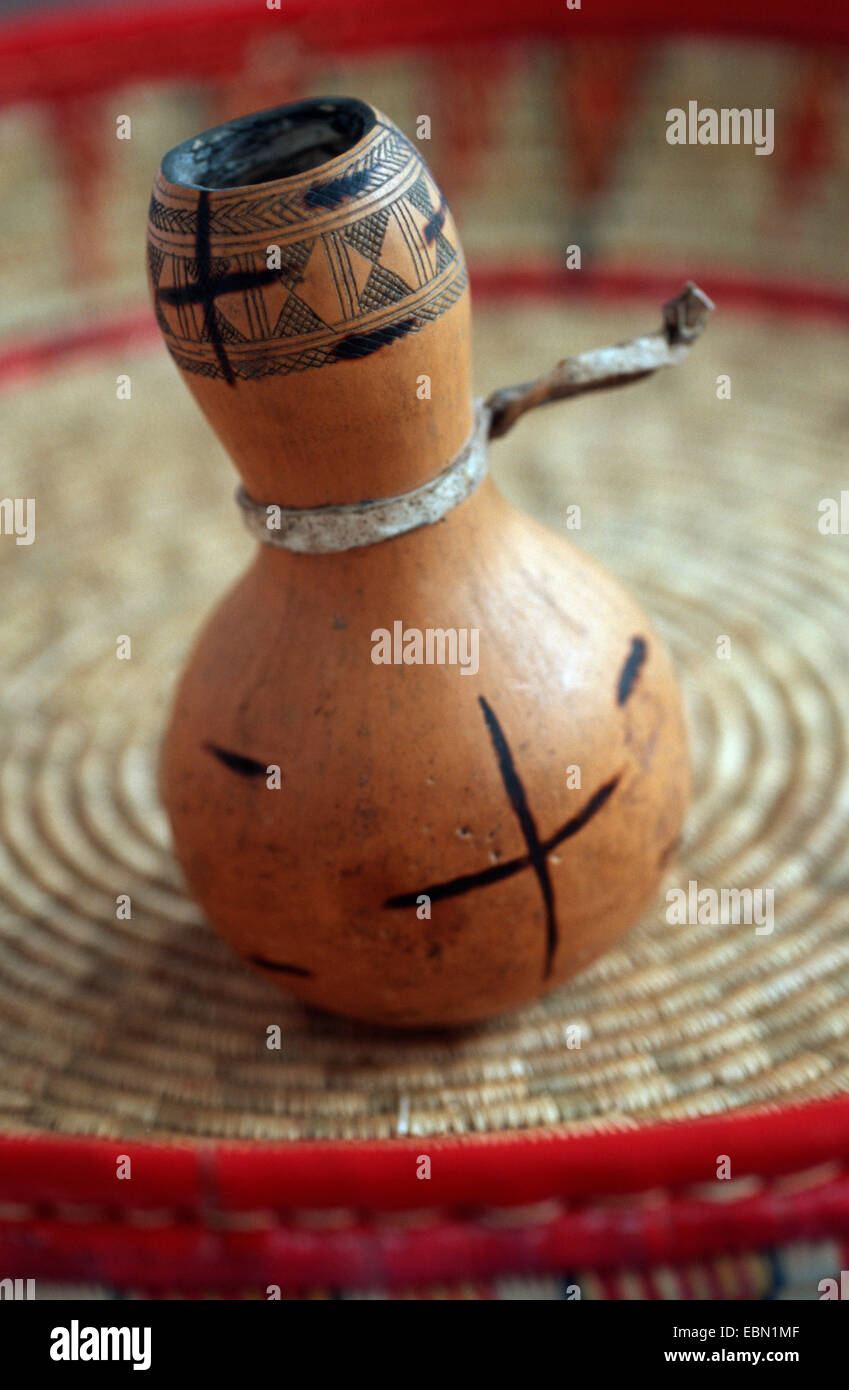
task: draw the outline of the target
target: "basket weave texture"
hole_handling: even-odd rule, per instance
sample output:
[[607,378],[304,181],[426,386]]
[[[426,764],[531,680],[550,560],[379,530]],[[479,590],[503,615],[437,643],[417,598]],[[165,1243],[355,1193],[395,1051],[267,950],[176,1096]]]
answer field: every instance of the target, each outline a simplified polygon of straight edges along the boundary
[[[845,455],[847,349],[842,328],[822,320],[721,312],[688,364],[648,384],[538,412],[493,450],[493,473],[508,497],[564,530],[570,504],[581,506],[581,531],[567,534],[609,566],[642,600],[674,652],[688,697],[696,791],[682,849],[657,902],[618,947],[545,1001],[462,1033],[396,1037],[306,1011],[246,971],[211,933],[182,889],[155,789],[155,757],[172,687],[196,627],[253,553],[230,500],[234,476],[161,350],[138,349],[37,380],[4,403],[13,460],[8,495],[36,497],[37,539],[29,548],[1,539],[3,690],[0,707],[0,1128],[120,1136],[291,1139],[456,1134],[555,1126],[578,1133],[834,1096],[849,1086],[849,650],[845,641],[849,537],[819,532],[821,499],[839,498]],[[479,387],[534,375],[560,356],[650,327],[654,303],[476,308]],[[693,880],[701,887],[774,889],[775,931],[759,935],[752,924],[670,926],[664,892]],[[130,373],[132,400],[116,400],[117,373]],[[269,1052],[266,1029],[279,1023],[284,1046]],[[132,659],[115,658],[120,635],[132,638]],[[116,917],[116,898],[131,898],[131,920]],[[717,398],[718,376],[731,377],[731,400]]]

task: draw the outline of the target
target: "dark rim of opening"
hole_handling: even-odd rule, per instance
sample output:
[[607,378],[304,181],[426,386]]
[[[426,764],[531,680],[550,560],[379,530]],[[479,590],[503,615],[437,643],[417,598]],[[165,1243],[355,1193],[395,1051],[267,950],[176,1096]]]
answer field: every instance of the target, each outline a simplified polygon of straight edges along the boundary
[[202,190],[232,189],[276,181],[320,167],[351,149],[373,128],[376,118],[372,108],[357,99],[328,97],[302,101],[242,117],[194,136],[169,151],[162,160],[162,172],[172,184]]

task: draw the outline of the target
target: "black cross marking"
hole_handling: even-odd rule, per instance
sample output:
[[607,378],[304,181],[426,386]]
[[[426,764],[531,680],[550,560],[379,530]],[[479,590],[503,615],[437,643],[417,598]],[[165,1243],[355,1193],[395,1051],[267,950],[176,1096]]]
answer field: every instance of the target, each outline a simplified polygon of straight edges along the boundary
[[541,841],[505,735],[492,709],[483,696],[479,701],[496,755],[502,779],[513,810],[518,820],[528,850],[525,854],[475,873],[463,875],[413,892],[396,895],[386,900],[383,906],[393,908],[416,906],[419,896],[426,895],[433,901],[464,894],[472,889],[501,881],[531,866],[540,884],[546,915],[546,948],[544,980],[550,975],[558,943],[558,935],[553,888],[548,867],[548,857],[559,845],[579,832],[600,810],[618,785],[621,772],[597,790],[581,811],[546,840]]
[[204,311],[204,323],[224,377],[230,386],[235,387],[236,379],[228,360],[215,313],[215,299],[222,295],[265,285],[279,278],[279,272],[273,269],[215,274],[212,267],[209,196],[208,190],[201,190],[199,194],[195,251],[197,266],[197,283],[192,286],[157,289],[158,298],[169,305],[202,304]]

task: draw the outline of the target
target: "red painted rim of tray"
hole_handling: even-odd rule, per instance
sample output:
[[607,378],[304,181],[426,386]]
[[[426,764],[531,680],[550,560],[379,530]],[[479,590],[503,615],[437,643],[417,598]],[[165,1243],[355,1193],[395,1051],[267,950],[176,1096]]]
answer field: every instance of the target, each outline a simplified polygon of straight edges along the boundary
[[[849,1095],[780,1109],[756,1109],[734,1114],[580,1134],[553,1129],[452,1137],[381,1140],[264,1142],[124,1140],[26,1133],[0,1136],[0,1199],[5,1203],[94,1205],[114,1211],[166,1209],[186,1213],[345,1208],[375,1212],[441,1207],[522,1206],[555,1198],[586,1199],[715,1181],[718,1154],[731,1153],[734,1177],[793,1173],[849,1158]],[[132,1159],[132,1182],[116,1181],[116,1160],[121,1153]],[[416,1168],[419,1155],[431,1158],[431,1180],[417,1181]]]
[[[671,1279],[680,1298],[764,1297],[773,1292],[781,1277],[771,1253],[798,1243],[818,1243],[821,1272],[838,1273],[849,1250],[849,1175],[841,1170],[800,1188],[789,1181],[760,1182],[755,1190],[720,1201],[713,1195],[654,1193],[642,1203],[548,1204],[543,1212],[503,1213],[490,1210],[471,1217],[433,1209],[414,1221],[344,1212],[332,1226],[310,1223],[308,1214],[252,1213],[248,1220],[207,1211],[208,1225],[177,1212],[108,1214],[101,1205],[84,1212],[18,1212],[18,1218],[0,1223],[0,1266],[40,1279],[101,1281],[154,1296],[243,1296],[275,1285],[287,1290],[318,1288],[397,1288],[549,1272],[567,1283],[588,1273],[600,1281],[605,1297],[633,1297],[636,1274],[643,1298],[668,1297]],[[626,1294],[617,1290],[617,1275],[629,1274]],[[485,1285],[478,1297],[494,1296]]]
[[796,0],[771,0],[766,12],[758,0],[692,0],[684,7],[672,0],[609,0],[570,10],[564,0],[465,0],[461,7],[448,0],[433,0],[422,6],[398,6],[395,0],[370,0],[369,4],[338,0],[285,0],[279,11],[270,11],[258,0],[214,0],[210,3],[154,0],[152,5],[91,6],[77,12],[58,7],[34,17],[17,15],[0,23],[0,103],[83,94],[146,78],[165,80],[184,74],[210,78],[234,73],[252,44],[275,31],[293,36],[309,52],[327,54],[367,52],[511,37],[564,38],[600,35],[627,36],[638,40],[671,33],[798,42],[808,45],[849,43],[849,10],[839,5],[819,9],[797,5]]

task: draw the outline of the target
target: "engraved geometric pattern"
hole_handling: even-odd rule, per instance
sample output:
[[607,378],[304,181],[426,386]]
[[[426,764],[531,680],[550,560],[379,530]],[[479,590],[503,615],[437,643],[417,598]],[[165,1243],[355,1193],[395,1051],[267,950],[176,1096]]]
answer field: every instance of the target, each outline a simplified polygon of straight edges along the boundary
[[[274,343],[274,350],[267,350],[254,354],[229,356],[229,366],[233,376],[240,380],[257,380],[273,375],[287,375],[309,369],[322,367],[344,359],[337,349],[344,340],[336,335],[325,344],[321,343],[295,350],[290,342]],[[466,290],[469,281],[464,264],[459,274],[452,278],[438,294],[423,304],[418,305],[408,331],[415,334],[453,306]],[[173,359],[182,370],[205,378],[216,379],[224,375],[223,369],[214,356],[194,356],[168,341],[168,349]]]
[[314,238],[303,241],[288,243],[281,250],[281,273],[294,279],[301,275],[314,247]]
[[165,259],[164,252],[151,242],[148,242],[147,252],[148,256],[148,266],[154,297],[154,308],[159,328],[162,333],[166,335],[170,334],[171,329],[165,316],[159,296],[156,292],[159,286]]
[[401,301],[410,295],[410,287],[398,276],[378,264],[372,270],[359,298],[360,307],[367,311],[378,309],[389,303]]
[[436,271],[438,275],[449,265],[456,252],[442,232],[437,235],[435,244],[436,246]]
[[154,285],[158,285],[163,265],[164,255],[160,248],[156,247],[153,243],[148,243],[148,262],[151,275]]
[[[444,232],[454,226],[414,147],[398,132],[378,123],[353,158],[291,178],[283,191],[240,190],[237,194],[158,186],[151,204],[149,265],[158,321],[174,358],[187,370],[207,376],[247,379],[314,368],[360,355],[357,332],[367,339],[404,314],[404,302],[409,300],[409,331],[416,331],[456,302],[466,284],[463,258]],[[280,247],[280,267],[269,266],[268,246]],[[210,238],[228,254],[210,255]]]
[[383,208],[353,224],[343,233],[345,239],[364,255],[375,261],[379,258],[389,219],[389,208]]
[[249,340],[224,316],[221,310],[216,307],[211,310],[211,322],[205,322],[201,336],[201,342],[211,342],[215,332],[224,343],[233,344],[239,342],[243,343]]
[[[221,199],[210,208],[210,233],[239,236],[247,232],[279,231],[280,225],[314,221],[313,210],[320,202],[321,180],[301,178],[291,189],[264,194],[259,192]],[[399,132],[376,126],[373,135],[382,133],[382,137],[371,141],[350,164],[334,171],[333,181],[347,179],[361,171],[368,177],[354,195],[361,197],[374,192],[421,156]],[[177,206],[159,199],[154,192],[149,207],[149,219],[156,231],[191,236],[196,235],[198,222],[196,202],[186,201]],[[315,191],[316,202],[304,201],[304,184]]]
[[425,178],[421,176],[410,189],[407,196],[416,208],[428,217],[432,211],[432,202]]
[[297,337],[323,330],[326,326],[313,311],[292,293],[285,304],[274,327],[274,336],[287,337]]

